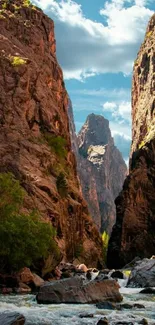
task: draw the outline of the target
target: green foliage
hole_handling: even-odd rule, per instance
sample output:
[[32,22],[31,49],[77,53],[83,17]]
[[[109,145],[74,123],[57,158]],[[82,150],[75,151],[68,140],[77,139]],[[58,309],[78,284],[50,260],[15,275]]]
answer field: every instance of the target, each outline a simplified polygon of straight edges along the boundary
[[52,136],[51,134],[47,133],[45,133],[44,136],[47,142],[51,149],[52,150],[56,151],[55,152],[59,157],[60,158],[65,158],[67,154],[66,147],[65,149],[66,144],[66,140],[63,137],[59,136],[55,137],[57,136]]
[[147,32],[146,36],[149,37],[151,36],[153,32],[152,31],[148,31],[150,32]]
[[0,218],[6,217],[13,214],[18,212],[21,205],[22,205],[24,196],[24,192],[21,186],[20,185],[19,181],[15,179],[13,175],[10,173],[0,173]]
[[4,9],[4,11],[7,7],[7,3],[3,3],[5,4],[2,4],[2,9]]
[[144,140],[143,142],[142,140],[141,142],[138,147],[139,147],[140,150],[145,144]]
[[25,7],[29,7],[31,4],[30,0],[24,0],[23,3],[23,4]]
[[129,277],[131,273],[131,270],[123,270],[123,274],[127,277]]
[[63,172],[60,172],[60,173],[57,177],[56,183],[58,191],[61,196],[62,197],[66,197],[68,193],[68,187],[67,182],[65,176]]
[[107,253],[108,246],[109,240],[109,235],[104,231],[102,235],[103,249],[103,253],[104,261],[106,261]]
[[0,195],[1,199],[0,204],[0,270],[9,272],[12,271],[17,271],[24,266],[34,266],[39,259],[46,259],[52,253],[53,255],[58,253],[58,249],[54,238],[56,234],[54,229],[51,224],[42,220],[36,212],[32,212],[28,215],[22,214],[18,212],[23,202],[24,192],[20,185],[19,181],[17,181],[11,173],[0,173]]
[[24,59],[20,57],[16,56],[12,56],[10,57],[12,65],[15,66],[19,66],[25,64],[26,64],[27,61]]

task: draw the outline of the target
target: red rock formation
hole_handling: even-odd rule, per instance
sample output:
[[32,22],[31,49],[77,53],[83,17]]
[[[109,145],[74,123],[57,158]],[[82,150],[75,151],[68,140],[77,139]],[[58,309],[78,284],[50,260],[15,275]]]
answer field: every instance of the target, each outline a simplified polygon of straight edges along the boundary
[[115,214],[116,216],[114,200],[121,190],[126,173],[126,166],[121,154],[114,144],[109,127],[109,122],[103,116],[92,114],[87,117],[86,123],[83,126],[78,135],[78,139],[79,153],[77,158],[78,164],[78,172],[84,197],[88,204],[89,210],[99,230],[103,232],[104,230],[110,234],[112,227],[115,222]]
[[132,133],[132,143],[129,175],[125,181],[122,192],[116,201],[117,215],[117,221],[112,233],[109,246],[108,261],[110,267],[118,267],[129,262],[136,256],[145,257],[149,257],[153,255],[155,251],[155,237],[154,233],[155,221],[155,125],[154,121],[155,115],[155,13],[149,23],[146,33],[144,42],[141,47],[134,65],[132,93],[132,120],[133,124]]
[[75,158],[71,148],[67,110],[68,104],[68,96],[64,84],[62,71],[58,64],[55,51],[54,24],[40,9],[28,4],[28,1],[21,0],[5,1],[1,0],[0,5],[0,77],[0,172],[11,171],[20,181],[27,193],[22,211],[28,212],[33,209],[37,209],[42,217],[50,221],[57,230],[57,239],[65,260],[70,260],[79,255],[83,256],[82,260],[91,266],[101,260],[101,241],[97,229],[89,216],[87,206],[80,193],[76,170]]

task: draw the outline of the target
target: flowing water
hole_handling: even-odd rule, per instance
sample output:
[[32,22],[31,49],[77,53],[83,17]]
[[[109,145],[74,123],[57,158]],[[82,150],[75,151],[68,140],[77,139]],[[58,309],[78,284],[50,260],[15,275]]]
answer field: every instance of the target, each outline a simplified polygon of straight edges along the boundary
[[[123,303],[128,303],[133,304],[136,302],[144,305],[146,309],[139,309],[135,308],[131,310],[123,310],[119,311],[115,310],[101,310],[97,309],[95,305],[69,305],[65,304],[55,305],[38,305],[35,299],[35,295],[0,295],[0,312],[9,311],[16,311],[24,315],[26,319],[26,325],[73,325],[96,325],[98,320],[102,317],[106,317],[111,325],[113,325],[117,322],[122,321],[131,322],[135,325],[144,318],[147,319],[150,325],[155,325],[155,295],[146,295],[138,293],[142,289],[134,289],[122,287],[120,291],[123,295]],[[94,314],[94,318],[79,318],[82,313]]]

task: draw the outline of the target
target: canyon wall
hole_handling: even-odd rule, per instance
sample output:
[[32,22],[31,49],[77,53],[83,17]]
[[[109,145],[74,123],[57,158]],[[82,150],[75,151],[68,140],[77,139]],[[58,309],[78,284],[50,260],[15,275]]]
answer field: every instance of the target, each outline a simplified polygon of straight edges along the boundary
[[154,232],[155,226],[155,13],[149,23],[147,29],[144,42],[141,47],[134,65],[132,88],[132,143],[129,175],[124,183],[123,190],[116,200],[117,218],[112,234],[109,245],[108,256],[108,263],[109,267],[119,267],[131,261],[135,256],[146,257],[151,257],[155,251],[155,236]]
[[53,224],[57,231],[57,241],[64,260],[71,261],[78,257],[89,266],[96,266],[102,263],[102,245],[98,230],[89,215],[87,205],[81,194],[77,177],[75,157],[71,149],[68,114],[68,96],[64,84],[62,71],[56,59],[56,44],[54,34],[54,23],[37,7],[30,5],[28,1],[14,0],[14,1],[0,1],[0,24],[1,28],[0,35],[0,172],[12,172],[25,190],[26,194],[22,211],[27,212],[36,209],[42,217]]

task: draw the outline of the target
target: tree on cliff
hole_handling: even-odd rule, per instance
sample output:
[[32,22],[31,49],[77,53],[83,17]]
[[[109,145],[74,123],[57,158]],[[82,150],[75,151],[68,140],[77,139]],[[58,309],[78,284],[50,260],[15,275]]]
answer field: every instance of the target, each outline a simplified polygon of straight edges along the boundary
[[56,234],[54,229],[50,223],[44,221],[40,218],[36,212],[32,212],[27,215],[19,212],[23,202],[24,196],[24,191],[21,186],[19,182],[14,177],[11,173],[1,173],[0,176],[0,242],[0,272],[5,271],[9,272],[18,270],[24,266],[35,266],[35,262],[36,264],[39,259],[45,259],[48,257],[49,253],[58,254],[58,249],[54,238]]

